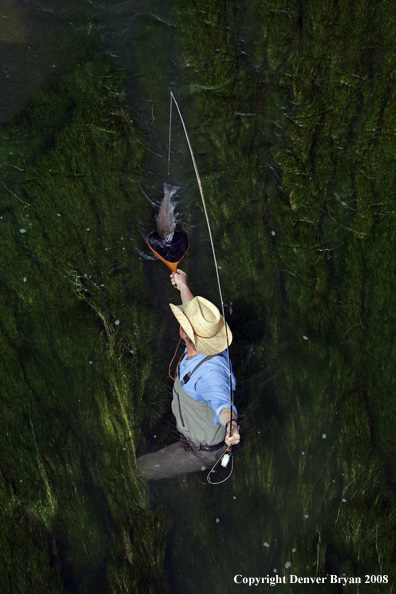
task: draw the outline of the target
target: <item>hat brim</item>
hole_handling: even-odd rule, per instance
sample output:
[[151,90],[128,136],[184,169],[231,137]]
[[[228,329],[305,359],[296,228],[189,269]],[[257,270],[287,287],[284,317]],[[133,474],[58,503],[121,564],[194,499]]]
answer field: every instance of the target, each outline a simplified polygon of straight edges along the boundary
[[169,304],[171,309],[177,320],[179,324],[185,332],[190,340],[194,343],[194,331],[191,324],[187,318],[184,313],[185,305],[179,305],[177,306],[173,304]]

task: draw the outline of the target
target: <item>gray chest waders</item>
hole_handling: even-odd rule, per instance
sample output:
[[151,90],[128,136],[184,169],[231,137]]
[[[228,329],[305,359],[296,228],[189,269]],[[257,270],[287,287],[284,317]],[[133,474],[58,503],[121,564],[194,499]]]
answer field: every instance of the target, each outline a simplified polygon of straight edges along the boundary
[[214,413],[209,404],[202,402],[196,400],[187,394],[183,387],[189,380],[196,370],[206,361],[213,357],[213,355],[205,358],[190,372],[180,379],[179,374],[179,367],[176,377],[173,388],[172,411],[176,419],[177,430],[184,436],[184,438],[195,446],[213,446],[222,443],[224,440],[226,432],[224,426],[213,424]]

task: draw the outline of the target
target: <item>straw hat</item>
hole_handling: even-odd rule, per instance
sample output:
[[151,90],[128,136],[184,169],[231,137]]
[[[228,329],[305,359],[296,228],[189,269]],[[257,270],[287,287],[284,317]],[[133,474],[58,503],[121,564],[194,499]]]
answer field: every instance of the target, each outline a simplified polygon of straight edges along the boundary
[[[216,306],[205,298],[197,296],[186,304],[177,306],[170,303],[172,311],[180,325],[199,353],[206,355],[211,355],[220,353],[227,348],[227,341],[224,320]],[[227,323],[227,328],[228,344],[230,345],[232,341],[232,333]]]

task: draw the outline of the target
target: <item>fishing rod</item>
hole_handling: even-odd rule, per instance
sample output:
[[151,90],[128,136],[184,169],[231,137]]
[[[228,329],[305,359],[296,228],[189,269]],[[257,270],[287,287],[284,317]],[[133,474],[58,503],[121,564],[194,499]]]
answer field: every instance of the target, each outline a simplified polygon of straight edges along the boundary
[[[221,305],[221,309],[225,327],[227,357],[229,376],[230,404],[230,431],[229,436],[233,435],[231,432],[233,417],[232,418],[233,404],[232,375],[229,351],[229,344],[223,297],[221,286],[219,271],[210,223],[200,176],[192,147],[183,117],[177,101],[172,91],[170,91],[170,111],[169,132],[168,155],[168,176],[170,169],[171,143],[172,101],[174,103],[178,112],[185,135],[192,161],[199,189],[208,230],[215,268],[218,287]],[[216,463],[208,474],[208,481],[212,482],[209,478],[212,473],[219,462],[225,469],[232,458],[232,446],[228,446],[226,451],[220,459]],[[233,469],[233,465],[230,474],[227,478],[231,475]]]

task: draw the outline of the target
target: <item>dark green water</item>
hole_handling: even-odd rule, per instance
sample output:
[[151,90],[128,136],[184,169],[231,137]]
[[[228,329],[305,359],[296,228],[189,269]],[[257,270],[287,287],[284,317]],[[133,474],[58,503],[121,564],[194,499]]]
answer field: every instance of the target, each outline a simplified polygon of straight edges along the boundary
[[[395,345],[395,110],[396,23],[393,2],[206,2],[72,2],[3,2],[0,25],[0,51],[9,73],[1,92],[1,261],[1,446],[0,593],[244,592],[395,592]],[[219,487],[208,486],[204,474],[148,486],[136,474],[135,455],[173,441],[167,368],[177,341],[177,328],[167,303],[178,301],[165,267],[148,256],[143,237],[154,225],[152,200],[158,202],[167,172],[169,89],[173,90],[183,111],[200,170],[217,251],[228,320],[235,336],[231,352],[239,387],[236,396],[243,431],[231,479]],[[218,302],[216,278],[194,173],[179,123],[174,117],[171,176],[182,188],[179,209],[192,246],[185,263],[193,292]],[[286,584],[251,586],[234,583],[234,577],[281,577]],[[292,584],[290,576],[327,578],[323,585]],[[346,585],[329,583],[331,574],[363,582]]]

